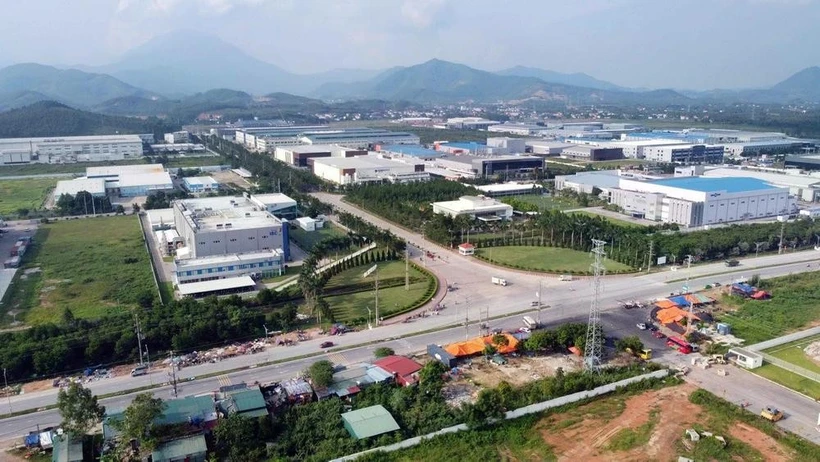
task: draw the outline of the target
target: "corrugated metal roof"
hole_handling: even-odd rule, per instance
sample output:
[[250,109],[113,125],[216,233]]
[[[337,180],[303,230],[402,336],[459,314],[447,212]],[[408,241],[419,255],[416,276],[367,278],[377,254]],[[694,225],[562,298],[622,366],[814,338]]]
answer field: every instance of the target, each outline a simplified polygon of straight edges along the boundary
[[220,279],[178,285],[178,289],[181,295],[193,295],[212,291],[251,287],[255,287],[256,283],[249,275],[240,277]]
[[181,460],[187,456],[192,456],[207,453],[207,447],[205,438],[202,434],[190,437],[179,439],[160,444],[152,454],[152,458],[154,462],[166,462],[174,460]]
[[353,438],[360,439],[366,438],[398,430],[401,428],[390,413],[381,405],[376,405],[342,414],[344,425]]
[[232,392],[230,394],[230,398],[233,402],[235,411],[245,416],[250,417],[268,415],[265,400],[259,388],[253,388]]

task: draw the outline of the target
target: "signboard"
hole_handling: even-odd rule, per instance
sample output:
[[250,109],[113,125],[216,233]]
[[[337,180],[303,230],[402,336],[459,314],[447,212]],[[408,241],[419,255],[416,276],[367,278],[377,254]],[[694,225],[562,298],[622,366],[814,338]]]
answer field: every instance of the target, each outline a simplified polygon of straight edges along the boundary
[[657,257],[657,265],[662,265],[666,264],[667,260],[667,256]]
[[364,278],[368,277],[370,275],[377,270],[377,265],[374,265],[366,271],[363,275]]

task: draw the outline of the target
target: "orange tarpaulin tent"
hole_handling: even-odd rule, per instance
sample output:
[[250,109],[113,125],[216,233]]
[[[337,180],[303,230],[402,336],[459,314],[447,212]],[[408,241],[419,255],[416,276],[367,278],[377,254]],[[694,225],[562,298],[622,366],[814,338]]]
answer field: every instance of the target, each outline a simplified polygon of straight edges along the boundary
[[[658,321],[664,324],[668,324],[673,322],[677,322],[684,318],[688,318],[688,312],[676,307],[670,307],[658,311],[656,315]],[[701,320],[696,315],[692,314],[692,318],[696,320]]]
[[498,353],[505,354],[511,353],[515,351],[519,340],[509,334],[503,333],[508,342],[507,345],[497,345],[493,344],[493,336],[482,337],[478,337],[461,342],[450,344],[444,347],[445,351],[456,357],[469,356],[482,353],[487,345],[493,345]]
[[667,299],[662,299],[664,300],[659,300],[654,303],[655,306],[662,309],[676,307],[677,305],[671,301]]

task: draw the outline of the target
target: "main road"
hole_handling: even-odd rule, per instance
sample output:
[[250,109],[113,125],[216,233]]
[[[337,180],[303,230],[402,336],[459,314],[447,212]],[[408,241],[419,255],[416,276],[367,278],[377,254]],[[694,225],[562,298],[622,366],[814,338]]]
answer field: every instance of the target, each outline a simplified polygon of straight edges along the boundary
[[[519,326],[522,314],[538,316],[547,324],[557,324],[573,320],[585,321],[592,294],[590,279],[583,278],[570,282],[560,282],[557,278],[494,267],[435,245],[412,233],[341,201],[339,196],[316,193],[317,197],[341,210],[353,213],[405,239],[413,247],[436,253],[436,259],[424,259],[422,264],[439,277],[443,286],[452,285],[457,290],[445,291],[432,303],[442,303],[447,307],[437,315],[419,318],[407,323],[396,323],[332,338],[338,347],[329,352],[320,351],[319,345],[325,338],[311,339],[290,347],[271,347],[263,352],[185,368],[177,373],[181,384],[180,396],[210,392],[228,383],[277,381],[295,376],[315,360],[325,358],[340,364],[353,364],[371,358],[374,345],[391,347],[401,354],[422,352],[429,343],[443,344],[478,334],[478,317],[491,318],[492,327],[512,329]],[[646,310],[621,310],[618,300],[651,300],[679,290],[687,276],[692,289],[716,282],[729,283],[736,279],[757,274],[765,278],[818,269],[819,252],[799,252],[744,259],[738,268],[727,268],[722,264],[706,264],[675,272],[667,271],[639,275],[606,277],[600,301],[606,335],[622,336],[636,333],[635,324],[646,318]],[[820,406],[813,401],[784,390],[750,373],[735,370],[726,377],[722,377],[720,390],[701,377],[703,386],[730,399],[733,393],[758,390],[760,405],[764,405],[762,390],[779,390],[778,398],[771,403],[785,408],[792,415],[782,423],[787,427],[813,428]],[[56,411],[48,410],[0,420],[0,440],[15,438],[39,426],[52,425],[60,421]],[[146,376],[103,379],[87,385],[95,394],[104,395],[168,382],[167,371],[156,371]],[[56,402],[56,389],[50,389],[0,400],[0,412],[43,408]],[[132,398],[132,394],[102,400],[110,408],[124,407]],[[668,364],[685,360],[676,353],[666,352],[658,357]],[[536,313],[531,305],[540,289],[545,308]],[[152,391],[160,397],[171,398],[170,387],[166,385]],[[491,284],[491,276],[505,277],[510,285],[504,287]],[[800,431],[803,437],[817,439],[819,433]],[[236,372],[196,379],[203,376],[241,368]],[[644,342],[653,346],[658,340],[646,337]],[[701,376],[703,371],[693,371],[693,376]],[[421,252],[415,251],[414,258],[421,256]]]

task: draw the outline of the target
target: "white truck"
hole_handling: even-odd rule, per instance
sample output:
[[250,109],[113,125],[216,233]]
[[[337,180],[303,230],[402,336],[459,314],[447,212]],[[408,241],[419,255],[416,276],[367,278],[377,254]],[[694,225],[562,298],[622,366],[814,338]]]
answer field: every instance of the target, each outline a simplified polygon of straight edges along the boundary
[[492,277],[492,283],[496,285],[506,286],[508,284],[507,283],[506,279],[501,278],[497,277]]
[[559,276],[559,281],[571,282],[573,280],[573,276],[571,275],[565,274]]
[[531,317],[529,316],[524,316],[523,319],[524,324],[527,328],[531,329],[535,329],[539,327],[538,323]]

